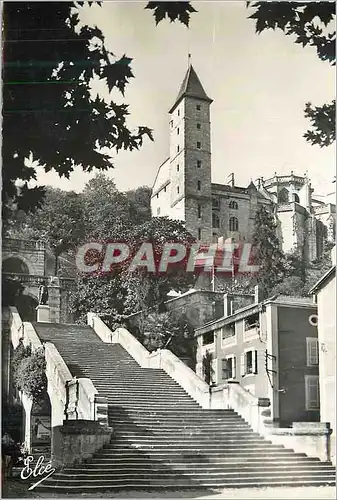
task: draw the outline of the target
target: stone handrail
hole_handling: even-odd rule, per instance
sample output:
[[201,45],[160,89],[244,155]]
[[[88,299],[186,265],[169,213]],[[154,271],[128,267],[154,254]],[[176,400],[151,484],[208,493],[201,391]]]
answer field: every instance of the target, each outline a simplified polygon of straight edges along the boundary
[[119,328],[112,332],[102,320],[94,313],[88,313],[88,324],[93,328],[95,332],[101,339],[105,343],[120,343],[142,367],[149,367],[149,352],[129,331],[124,328]]
[[138,363],[141,367],[148,368],[161,368],[169,375],[192,397],[204,408],[209,408],[210,404],[209,397],[209,386],[202,380],[184,363],[170,351],[166,349],[156,351],[150,354],[148,350],[125,328],[118,328],[113,333],[95,313],[88,313],[88,323],[95,331],[98,336],[106,343],[119,343]]
[[283,445],[287,448],[292,449],[297,453],[304,453],[308,456],[318,458],[323,462],[331,460],[331,452],[330,437],[331,433],[330,424],[323,422],[294,422],[291,428],[282,428],[274,426],[269,414],[269,407],[270,403],[268,398],[258,398],[251,394],[238,383],[229,383],[224,386],[224,398],[226,407],[235,410],[252,428],[252,429],[265,437],[275,445]]
[[95,420],[95,396],[98,395],[98,392],[90,378],[78,378],[79,385],[79,389],[78,410],[79,414],[78,418],[88,420]]
[[197,376],[196,373],[183,362],[169,350],[164,349],[162,350],[157,350],[149,355],[149,368],[161,368],[172,378],[194,399],[200,404],[202,408],[210,408],[210,393],[208,384]]
[[19,314],[16,308],[15,307],[11,307],[9,308],[10,312],[10,321],[11,337],[11,341],[14,349],[16,349],[19,344],[20,339],[23,339],[23,323]]
[[[45,348],[46,370],[47,377],[48,381],[48,392],[51,392],[50,389],[56,394],[58,394],[58,397],[64,409],[67,402],[67,397],[66,384],[73,378],[69,369],[53,343],[46,342],[44,346]],[[63,420],[64,415],[62,415]]]

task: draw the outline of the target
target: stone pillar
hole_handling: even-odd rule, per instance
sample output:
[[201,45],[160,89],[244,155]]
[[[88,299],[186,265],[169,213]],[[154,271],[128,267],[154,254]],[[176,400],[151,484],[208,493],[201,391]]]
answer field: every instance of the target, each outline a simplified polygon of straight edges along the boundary
[[37,315],[37,322],[45,322],[49,323],[50,321],[50,307],[47,305],[40,305],[36,307]]
[[49,297],[48,302],[50,309],[50,322],[55,323],[60,323],[60,302],[61,304],[60,289],[59,278],[55,277],[50,277],[50,283],[48,287]]
[[33,403],[32,399],[28,398],[24,393],[21,393],[21,400],[24,408],[25,414],[25,426],[24,424],[25,432],[25,446],[29,453],[31,453],[32,449],[32,429],[31,414]]

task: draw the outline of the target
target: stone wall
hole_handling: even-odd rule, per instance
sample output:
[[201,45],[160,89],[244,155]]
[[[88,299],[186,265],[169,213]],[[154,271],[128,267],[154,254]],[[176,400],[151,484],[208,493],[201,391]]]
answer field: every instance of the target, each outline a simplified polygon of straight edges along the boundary
[[62,422],[64,424],[53,428],[52,439],[52,466],[58,468],[80,463],[91,457],[106,444],[110,442],[113,431],[111,427],[103,426],[94,421],[88,420],[71,420]]

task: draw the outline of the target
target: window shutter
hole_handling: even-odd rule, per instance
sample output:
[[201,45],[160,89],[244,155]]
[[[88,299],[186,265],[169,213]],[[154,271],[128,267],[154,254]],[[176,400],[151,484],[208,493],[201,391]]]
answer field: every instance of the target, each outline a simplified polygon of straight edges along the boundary
[[308,376],[306,379],[306,407],[308,410],[312,410],[319,409],[319,377],[317,376]]
[[253,350],[252,357],[252,372],[253,374],[257,374],[257,350],[255,350],[254,352]]
[[236,356],[233,356],[232,361],[232,378],[236,379]]
[[245,353],[241,355],[240,362],[240,368],[241,376],[244,376],[246,372],[246,355]]
[[307,338],[307,366],[314,366],[318,365],[318,339],[314,338]]

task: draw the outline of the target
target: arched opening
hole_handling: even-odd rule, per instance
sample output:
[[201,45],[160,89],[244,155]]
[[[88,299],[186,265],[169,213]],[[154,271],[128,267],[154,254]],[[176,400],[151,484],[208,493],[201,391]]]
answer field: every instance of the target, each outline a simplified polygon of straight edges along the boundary
[[231,209],[237,210],[238,208],[238,204],[237,202],[232,200],[231,202],[230,200],[229,207]]
[[2,272],[4,273],[25,274],[30,274],[29,269],[27,265],[24,261],[19,258],[15,257],[9,257],[2,262]]
[[17,309],[22,321],[33,322],[31,321],[36,321],[36,308],[38,305],[38,301],[34,298],[28,295],[19,295],[15,300],[15,304],[14,304]]
[[289,193],[287,189],[286,188],[282,188],[279,193],[278,196],[278,202],[281,203],[288,203],[289,201]]
[[213,211],[212,216],[212,227],[215,228],[219,228],[220,226],[220,220],[219,216],[215,213]]
[[229,220],[229,230],[232,231],[238,231],[238,219],[235,217],[231,217]]
[[294,195],[294,200],[296,203],[300,203],[300,201],[299,197],[295,192]]

